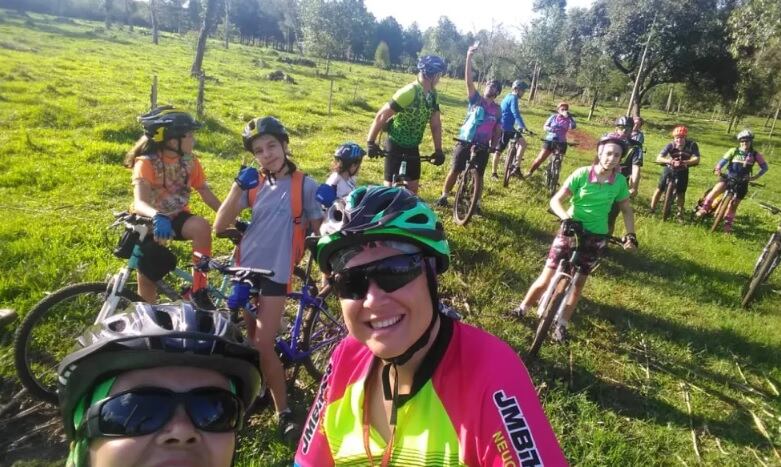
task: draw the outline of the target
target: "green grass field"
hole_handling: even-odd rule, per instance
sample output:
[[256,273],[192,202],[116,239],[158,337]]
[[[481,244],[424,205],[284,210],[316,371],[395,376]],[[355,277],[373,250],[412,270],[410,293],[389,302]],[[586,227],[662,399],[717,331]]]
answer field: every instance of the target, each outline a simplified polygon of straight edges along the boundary
[[[738,306],[741,290],[766,239],[779,221],[757,206],[758,199],[781,205],[780,136],[769,141],[758,117],[743,122],[759,133],[758,144],[772,168],[741,205],[733,235],[712,234],[704,227],[666,222],[646,211],[661,168],[650,161],[669,139],[669,130],[678,122],[688,125],[703,154],[702,166],[692,169],[687,204],[689,208],[714,180],[710,167],[734,142],[723,121],[709,121],[709,115],[669,115],[644,109],[647,156],[640,193],[635,203],[640,252],[633,255],[613,248],[587,286],[572,327],[573,340],[568,347],[547,345],[529,368],[565,453],[574,465],[696,465],[692,429],[703,463],[711,465],[780,465],[781,426],[781,299],[771,288],[781,286],[777,273],[748,312]],[[195,37],[163,34],[159,46],[153,46],[147,31],[104,30],[101,24],[0,11],[0,308],[14,308],[21,316],[46,293],[73,282],[102,279],[121,265],[110,253],[118,234],[106,231],[113,211],[125,209],[131,201],[130,172],[121,165],[124,153],[140,134],[134,117],[148,109],[152,75],[159,76],[159,101],[194,111],[197,81],[189,77]],[[232,43],[228,51],[212,40],[206,53],[206,129],[198,133],[197,150],[216,195],[225,196],[244,156],[239,135],[245,121],[256,115],[275,114],[290,128],[295,159],[312,177],[324,180],[335,145],[347,140],[363,142],[376,109],[413,76],[344,63],[332,63],[333,89],[332,115],[328,115],[330,80],[320,77],[314,69],[281,63],[282,53]],[[507,190],[488,180],[483,205],[485,215],[463,228],[453,225],[449,212],[442,211],[454,254],[453,267],[443,278],[444,294],[471,322],[508,341],[524,359],[536,323],[530,318],[520,321],[507,315],[540,271],[556,226],[548,213],[541,176]],[[277,440],[268,410],[256,418],[242,436],[238,465],[290,465],[292,451]],[[440,85],[447,148],[465,114],[464,82],[445,80]],[[599,107],[595,120],[586,122],[587,106],[572,102],[582,141],[599,136],[622,109]],[[0,348],[0,398],[18,391],[12,361],[9,326]],[[424,165],[421,194],[429,201],[438,195],[447,167]],[[538,132],[554,104],[548,95],[535,105],[522,107],[528,126]],[[33,460],[43,455],[35,446],[48,438],[42,433],[0,461]],[[366,160],[360,174],[361,183],[381,182],[381,160]],[[595,153],[578,148],[567,154],[565,173],[589,162]],[[265,75],[277,68],[291,74],[298,84],[266,81]],[[55,438],[45,456],[63,459],[63,445]],[[196,198],[193,210],[214,219],[207,207]],[[527,160],[539,149],[539,141],[532,141]],[[421,150],[433,150],[428,135]],[[308,399],[295,409],[303,415]],[[216,251],[230,248],[218,241]]]

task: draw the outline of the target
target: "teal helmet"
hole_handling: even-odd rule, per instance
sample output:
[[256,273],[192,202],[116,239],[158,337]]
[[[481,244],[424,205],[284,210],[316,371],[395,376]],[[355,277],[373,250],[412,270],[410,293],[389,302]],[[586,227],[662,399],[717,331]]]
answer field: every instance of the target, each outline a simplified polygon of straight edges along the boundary
[[450,249],[441,223],[431,208],[406,189],[397,187],[362,186],[355,189],[347,196],[344,204],[337,203],[330,209],[323,230],[331,233],[321,237],[316,246],[316,259],[323,272],[331,273],[330,261],[334,253],[347,247],[375,241],[386,240],[405,242],[410,243],[420,248],[426,256],[430,256],[436,259],[436,273],[443,273],[449,266]]

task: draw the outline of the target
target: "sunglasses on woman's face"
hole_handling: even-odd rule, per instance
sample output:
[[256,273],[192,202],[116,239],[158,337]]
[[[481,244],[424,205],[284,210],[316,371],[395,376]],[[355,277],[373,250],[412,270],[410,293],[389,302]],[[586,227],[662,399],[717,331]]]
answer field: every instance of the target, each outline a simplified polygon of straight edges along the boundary
[[393,292],[403,287],[419,276],[422,272],[422,255],[417,254],[393,256],[358,266],[343,269],[333,274],[330,279],[333,288],[339,298],[357,300],[365,299],[368,290],[370,281],[374,281],[381,289],[388,293]]
[[141,436],[154,433],[163,428],[173,417],[178,406],[182,404],[193,426],[200,430],[210,432],[230,432],[239,429],[243,414],[242,401],[233,393],[225,389],[213,387],[204,387],[181,393],[162,388],[138,388],[119,393],[100,401],[89,408],[86,417],[86,434],[88,438],[99,437],[128,437]]

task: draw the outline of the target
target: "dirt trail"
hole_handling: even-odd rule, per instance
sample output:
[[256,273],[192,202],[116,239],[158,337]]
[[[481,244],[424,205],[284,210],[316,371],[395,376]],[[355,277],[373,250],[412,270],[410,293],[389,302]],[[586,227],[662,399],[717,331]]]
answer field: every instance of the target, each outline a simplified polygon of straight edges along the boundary
[[578,143],[578,149],[588,151],[592,151],[596,149],[598,141],[598,139],[589,134],[582,131],[578,129],[574,129],[568,131],[568,140]]

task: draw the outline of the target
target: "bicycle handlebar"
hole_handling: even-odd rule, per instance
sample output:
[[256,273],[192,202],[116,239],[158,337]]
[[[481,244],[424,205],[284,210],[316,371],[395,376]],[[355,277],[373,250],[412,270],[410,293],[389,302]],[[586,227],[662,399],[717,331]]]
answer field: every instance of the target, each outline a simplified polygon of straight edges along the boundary
[[471,142],[457,138],[454,137],[453,140],[465,146],[469,147],[473,147],[478,150],[490,150],[490,148],[488,144]]
[[213,270],[217,271],[222,274],[230,276],[239,281],[248,279],[253,281],[263,277],[270,277],[274,275],[273,271],[265,269],[257,268],[233,266],[220,262],[206,255],[196,252],[193,253],[199,260],[196,268],[203,272],[207,272]]
[[781,208],[779,208],[775,206],[765,202],[761,201],[757,203],[763,208],[771,212],[771,214],[777,215],[781,215]]
[[558,141],[553,141],[542,138],[541,137],[540,141],[554,143],[566,146],[578,146],[579,144],[578,142]]

